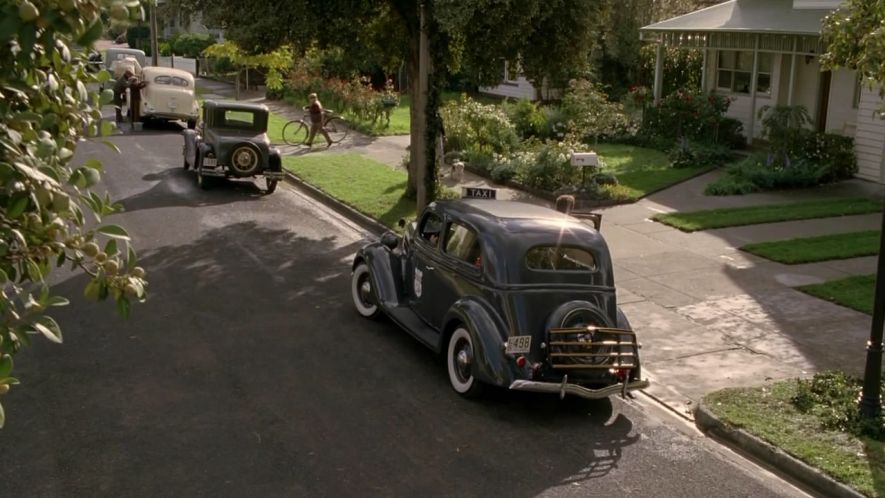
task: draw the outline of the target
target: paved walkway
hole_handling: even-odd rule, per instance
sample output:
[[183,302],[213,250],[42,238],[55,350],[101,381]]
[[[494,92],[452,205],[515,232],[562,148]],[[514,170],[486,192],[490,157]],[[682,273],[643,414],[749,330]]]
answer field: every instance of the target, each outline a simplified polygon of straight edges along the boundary
[[[688,418],[702,395],[722,388],[755,385],[774,380],[806,376],[822,369],[839,368],[858,374],[862,372],[871,317],[803,294],[792,287],[860,274],[875,273],[876,257],[790,266],[764,260],[735,249],[746,243],[880,228],[880,214],[768,224],[686,233],[649,220],[659,212],[745,206],[850,195],[884,196],[882,186],[856,180],[816,189],[726,197],[711,197],[701,194],[705,185],[722,173],[714,171],[645,198],[635,204],[599,209],[603,214],[602,230],[614,260],[619,303],[641,338],[644,370],[654,382],[647,392]],[[399,168],[409,137],[372,138],[353,133],[343,145],[313,154],[360,153]],[[465,172],[463,182],[455,182],[446,170],[441,173],[447,186],[489,186],[487,180]],[[524,193],[493,184],[500,198],[550,204]],[[277,112],[290,115],[294,112],[274,102],[265,102]],[[219,84],[210,83],[216,92]]]

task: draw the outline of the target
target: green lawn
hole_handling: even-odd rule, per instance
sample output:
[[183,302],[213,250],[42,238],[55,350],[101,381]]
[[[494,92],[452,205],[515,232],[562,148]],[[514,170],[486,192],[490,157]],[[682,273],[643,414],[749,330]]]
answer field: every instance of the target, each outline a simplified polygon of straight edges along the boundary
[[708,167],[694,168],[672,168],[667,154],[657,150],[630,145],[602,143],[594,147],[595,151],[602,157],[605,163],[605,171],[614,173],[618,177],[619,185],[611,188],[614,198],[636,200],[648,194],[692,177],[711,168]]
[[875,275],[860,275],[822,283],[798,287],[799,290],[819,298],[871,315],[873,311],[875,283]]
[[775,261],[787,264],[796,264],[877,255],[879,250],[880,231],[865,231],[785,240],[750,244],[740,247],[741,250]]
[[307,182],[313,185],[346,204],[390,227],[395,227],[399,219],[415,218],[416,206],[415,201],[403,198],[407,180],[407,172],[393,168],[358,154],[317,153],[300,156],[292,156],[284,157],[284,167]]
[[791,380],[776,383],[767,387],[727,389],[709,394],[704,399],[707,408],[724,422],[743,429],[777,446],[785,451],[869,496],[885,496],[885,449],[882,442],[823,427],[821,421],[815,414],[800,412],[790,400],[797,394],[797,381]]
[[860,197],[809,201],[792,203],[756,206],[743,208],[730,208],[679,213],[656,214],[653,219],[687,232],[707,229],[787,221],[882,212],[881,202],[875,202],[867,198]]
[[267,134],[272,144],[279,145],[285,144],[282,137],[282,130],[288,121],[284,116],[272,113],[269,116]]

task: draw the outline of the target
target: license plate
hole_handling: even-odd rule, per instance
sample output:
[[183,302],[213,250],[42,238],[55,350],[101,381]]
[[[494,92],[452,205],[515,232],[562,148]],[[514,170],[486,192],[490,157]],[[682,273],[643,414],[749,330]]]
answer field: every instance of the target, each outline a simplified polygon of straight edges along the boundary
[[513,336],[508,339],[506,347],[505,353],[510,354],[517,354],[528,353],[530,350],[532,336]]
[[213,167],[217,166],[217,159],[215,158],[207,158],[203,160],[203,165],[209,167]]

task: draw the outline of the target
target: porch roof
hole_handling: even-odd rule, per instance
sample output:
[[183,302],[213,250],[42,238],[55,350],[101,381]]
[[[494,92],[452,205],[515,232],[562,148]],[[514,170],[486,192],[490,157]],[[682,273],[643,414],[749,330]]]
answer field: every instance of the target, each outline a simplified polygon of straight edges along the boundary
[[752,33],[796,35],[820,35],[822,19],[834,9],[793,9],[793,0],[730,0],[725,2],[700,10],[643,27],[640,31],[648,34],[656,32],[670,33],[675,32],[710,33],[719,32]]

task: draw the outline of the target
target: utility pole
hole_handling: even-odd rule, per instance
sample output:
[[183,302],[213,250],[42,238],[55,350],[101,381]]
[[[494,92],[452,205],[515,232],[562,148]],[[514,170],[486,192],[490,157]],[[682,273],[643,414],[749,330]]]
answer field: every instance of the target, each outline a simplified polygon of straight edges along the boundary
[[[428,169],[427,158],[427,147],[432,146],[427,141],[426,135],[423,131],[427,126],[426,110],[428,101],[429,77],[431,70],[431,63],[429,41],[427,30],[426,5],[422,0],[419,5],[420,27],[418,59],[418,72],[417,91],[415,97],[417,101],[412,104],[417,107],[418,112],[413,114],[418,122],[412,124],[411,145],[410,149],[415,166],[417,198],[417,212],[420,213],[428,203],[428,194],[425,181]],[[415,130],[422,130],[416,133]]]
[[150,28],[151,39],[150,37],[151,50],[152,66],[159,66],[158,59],[159,53],[158,44],[158,33],[156,11],[157,4],[156,0],[150,0],[149,4]]
[[880,396],[881,374],[883,351],[883,327],[885,327],[885,257],[885,212],[882,214],[882,231],[880,237],[880,245],[877,268],[874,298],[874,305],[870,337],[867,346],[867,352],[863,384],[859,405],[861,415],[866,418],[878,417],[881,413],[881,401]]

